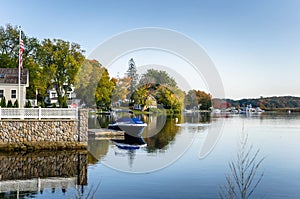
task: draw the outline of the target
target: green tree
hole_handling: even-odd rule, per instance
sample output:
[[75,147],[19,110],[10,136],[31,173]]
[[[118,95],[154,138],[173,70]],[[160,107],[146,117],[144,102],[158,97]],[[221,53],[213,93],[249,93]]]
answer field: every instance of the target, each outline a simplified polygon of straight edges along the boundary
[[173,91],[175,95],[178,100],[177,110],[180,111],[184,109],[185,95],[186,95],[184,91],[177,87],[173,89]]
[[147,89],[147,87],[148,86],[144,85],[142,86],[137,89],[136,89],[131,98],[131,100],[132,100],[134,104],[140,104],[144,106],[145,104],[146,106],[147,95],[148,97],[149,93]]
[[[40,94],[41,93],[45,93],[46,90],[45,85],[43,88],[44,83],[46,82],[44,76],[42,76],[41,71],[42,68],[40,64],[39,66],[36,61],[37,56],[37,52],[39,52],[40,44],[36,38],[27,36],[23,31],[22,33],[22,39],[25,46],[25,50],[23,54],[23,68],[27,68],[29,71],[29,88],[27,88],[26,97],[30,99],[35,98],[35,93],[36,89],[41,90]],[[7,27],[0,26],[0,59],[1,67],[10,68],[18,68],[19,44],[19,30],[17,26],[13,27],[13,26],[9,24],[5,26]]]
[[85,59],[79,71],[75,84],[75,90],[78,98],[79,98],[87,105],[85,106],[91,107],[95,105],[95,96],[96,90],[98,83],[101,78],[103,70],[104,70],[100,63],[98,61],[94,60],[89,60]]
[[25,105],[25,108],[32,108],[32,105],[30,101],[28,100]]
[[150,93],[147,95],[152,95],[157,101],[158,104],[162,104],[165,109],[172,109],[177,111],[178,113],[183,108],[185,95],[183,91],[177,87],[177,84],[174,78],[169,76],[169,74],[165,71],[160,71],[153,69],[149,69],[144,75],[143,73],[140,83],[142,85],[147,85],[147,89]]
[[150,84],[148,83],[155,84],[164,85],[164,86],[173,88],[177,87],[177,84],[174,78],[170,77],[168,73],[165,71],[159,71],[154,69],[150,69],[144,74],[143,74],[140,82],[142,83],[140,84]]
[[10,68],[15,68],[18,66],[18,62],[19,42],[19,35],[18,28],[9,24],[5,26],[7,27],[0,27],[0,59],[1,67]]
[[38,62],[43,68],[43,76],[47,83],[49,88],[55,88],[58,98],[58,102],[61,108],[66,98],[64,97],[71,85],[74,85],[76,76],[83,61],[84,61],[83,50],[81,50],[79,45],[75,43],[71,43],[60,39],[56,39],[50,40],[51,39],[46,39],[41,42],[41,47],[38,53]]
[[45,104],[44,101],[41,101],[40,107],[43,108],[45,108]]
[[162,104],[164,104],[163,105],[165,109],[169,109],[180,110],[181,109],[181,105],[178,97],[173,91],[168,88],[164,86],[159,86],[157,89],[157,93],[155,95],[156,100],[157,98],[157,103]]
[[198,99],[198,105],[199,103],[198,107],[202,110],[206,110],[209,109],[212,105],[212,98],[210,94],[208,94],[203,91],[201,91],[197,90],[196,93],[196,95]]
[[116,79],[111,79],[109,76],[109,74],[106,68],[102,68],[102,72],[100,80],[99,79],[95,94],[95,99],[97,106],[106,109],[110,107],[111,101],[112,93],[116,83]]
[[115,102],[119,101],[120,100],[124,101],[128,95],[129,94],[130,78],[128,77],[123,77],[125,78],[121,78],[117,79],[116,85],[113,91],[112,97],[112,101]]
[[68,108],[67,99],[66,95],[65,98],[64,96],[65,100],[63,100],[61,107],[64,108]]
[[186,96],[185,97],[185,105],[186,109],[193,109],[194,107],[198,107],[199,101],[198,103],[198,99],[196,95],[196,91],[194,90],[189,90]]
[[212,105],[212,100],[211,95],[204,92],[205,91],[195,90],[190,90],[186,96],[185,100],[185,104],[187,109],[192,109],[195,107],[198,109],[204,110],[208,110]]

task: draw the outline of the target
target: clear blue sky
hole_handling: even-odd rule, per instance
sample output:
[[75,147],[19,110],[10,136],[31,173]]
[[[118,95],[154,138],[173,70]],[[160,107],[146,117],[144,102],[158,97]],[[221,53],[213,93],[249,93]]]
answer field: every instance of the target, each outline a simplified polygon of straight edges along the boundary
[[99,44],[109,38],[121,32],[136,28],[151,27],[161,27],[178,31],[190,37],[201,45],[214,62],[221,76],[227,97],[238,99],[244,97],[272,96],[291,95],[300,96],[300,0],[255,0],[251,1],[229,0],[196,0],[192,1],[186,0],[154,0],[102,1],[90,0],[84,1],[56,0],[40,1],[36,0],[20,1],[0,1],[0,26],[9,23],[13,25],[21,25],[26,34],[40,39],[49,38],[58,38],[79,43],[88,54]]

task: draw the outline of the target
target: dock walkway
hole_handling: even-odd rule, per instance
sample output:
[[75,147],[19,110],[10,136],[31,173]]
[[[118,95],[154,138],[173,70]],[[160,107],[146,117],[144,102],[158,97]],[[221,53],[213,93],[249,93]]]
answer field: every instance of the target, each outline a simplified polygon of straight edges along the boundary
[[118,131],[110,129],[104,128],[100,128],[102,129],[89,129],[88,131],[88,135],[94,137],[95,137],[96,140],[100,140],[117,139],[124,139],[124,131]]

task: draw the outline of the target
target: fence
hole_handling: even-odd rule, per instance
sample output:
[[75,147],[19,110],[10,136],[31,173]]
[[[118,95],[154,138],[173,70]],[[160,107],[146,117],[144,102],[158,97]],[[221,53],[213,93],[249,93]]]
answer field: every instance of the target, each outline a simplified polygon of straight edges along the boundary
[[7,119],[5,118],[14,119],[57,119],[78,119],[78,109],[76,108],[1,108],[0,106],[0,119]]

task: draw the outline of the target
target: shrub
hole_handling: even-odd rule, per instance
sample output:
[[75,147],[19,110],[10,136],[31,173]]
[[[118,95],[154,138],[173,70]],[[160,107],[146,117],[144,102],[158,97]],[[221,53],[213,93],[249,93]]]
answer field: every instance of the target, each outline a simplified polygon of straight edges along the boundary
[[19,107],[18,100],[15,100],[13,107],[16,108],[18,108]]
[[42,107],[40,108],[45,108],[45,104],[43,100],[40,105]]
[[67,99],[65,97],[63,101],[62,102],[62,103],[60,107],[63,108],[68,108]]
[[3,109],[4,108],[6,107],[6,100],[4,95],[1,100],[0,105]]
[[8,108],[12,108],[13,106],[13,104],[11,100],[8,100],[7,106]]
[[32,105],[30,101],[28,100],[25,105],[25,108],[32,108]]

